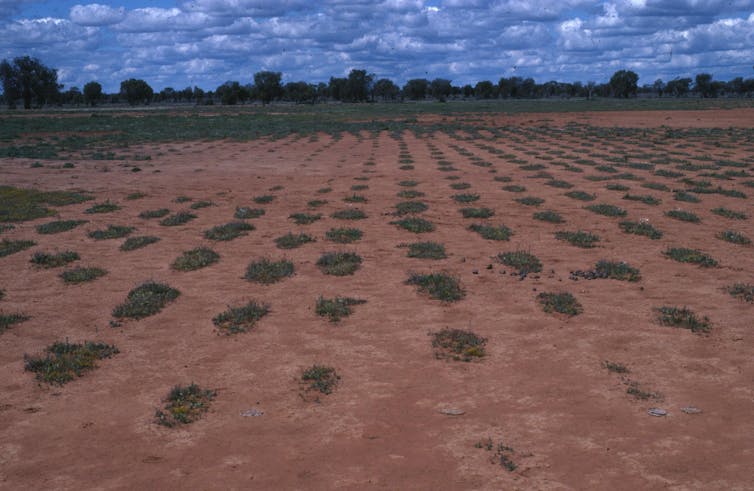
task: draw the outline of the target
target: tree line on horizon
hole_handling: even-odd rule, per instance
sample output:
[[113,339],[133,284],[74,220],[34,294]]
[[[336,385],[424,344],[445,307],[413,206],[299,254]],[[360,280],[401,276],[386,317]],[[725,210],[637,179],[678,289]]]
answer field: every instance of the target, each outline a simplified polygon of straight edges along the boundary
[[279,101],[301,104],[332,101],[349,102],[402,101],[488,99],[590,98],[598,97],[630,98],[645,95],[655,97],[752,97],[754,93],[754,78],[737,77],[727,82],[714,80],[710,73],[699,73],[693,78],[678,78],[665,82],[659,79],[650,84],[638,85],[639,76],[631,70],[617,70],[606,83],[556,82],[535,83],[534,79],[515,76],[500,78],[497,83],[487,80],[461,86],[453,85],[451,80],[440,78],[433,79],[419,78],[409,80],[401,87],[388,78],[376,79],[375,75],[361,69],[352,69],[347,77],[331,77],[328,83],[321,82],[316,84],[303,81],[282,83],[282,72],[260,71],[253,75],[253,83],[243,84],[238,81],[227,81],[214,90],[206,91],[196,86],[177,90],[169,86],[157,92],[143,79],[130,79],[122,81],[118,93],[105,94],[99,81],[92,81],[84,85],[83,90],[74,86],[64,91],[64,86],[57,81],[57,69],[47,67],[38,59],[25,56],[0,62],[0,79],[3,91],[2,99],[11,110],[21,103],[25,109],[50,105],[89,105],[126,103],[130,105],[157,103],[180,103],[233,105],[260,102],[264,104]]

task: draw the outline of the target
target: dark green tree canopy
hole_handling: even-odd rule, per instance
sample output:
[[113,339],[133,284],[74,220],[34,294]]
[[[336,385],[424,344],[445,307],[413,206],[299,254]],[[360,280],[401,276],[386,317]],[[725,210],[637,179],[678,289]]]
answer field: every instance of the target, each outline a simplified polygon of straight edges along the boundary
[[83,93],[85,101],[92,106],[95,106],[102,97],[102,85],[95,81],[91,81],[84,85]]
[[130,79],[122,82],[121,81],[120,92],[130,105],[135,105],[140,103],[149,104],[153,96],[153,89],[144,80],[138,79]]
[[0,64],[0,77],[2,81],[4,94],[9,107],[15,107],[15,102],[22,98],[25,109],[30,109],[34,101],[38,107],[56,99],[61,87],[57,82],[57,71],[42,64],[38,59],[26,56],[14,58],[11,62],[4,59]]
[[368,74],[366,70],[362,70],[352,69],[348,76],[345,88],[346,93],[344,95],[343,99],[350,102],[363,102],[368,100],[373,86],[374,74]]
[[609,85],[615,97],[627,98],[631,96],[636,96],[638,88],[637,84],[639,77],[635,72],[628,70],[619,70],[613,74],[609,82]]
[[407,81],[403,88],[404,95],[408,98],[414,100],[420,100],[424,99],[427,95],[429,86],[429,81],[425,79],[412,79]]
[[254,97],[260,100],[265,104],[281,97],[283,90],[281,83],[282,76],[282,72],[261,71],[254,74]]
[[400,94],[400,89],[391,79],[383,78],[376,81],[374,85],[373,92],[375,98],[385,100],[395,100]]

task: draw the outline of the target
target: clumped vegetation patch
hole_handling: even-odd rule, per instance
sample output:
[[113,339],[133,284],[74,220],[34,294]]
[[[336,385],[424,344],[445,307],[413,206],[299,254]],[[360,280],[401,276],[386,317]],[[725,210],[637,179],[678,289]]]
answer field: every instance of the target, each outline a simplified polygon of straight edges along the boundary
[[431,222],[425,219],[414,217],[410,217],[395,221],[389,223],[414,233],[424,233],[431,232],[435,230],[434,224]]
[[613,217],[621,217],[627,215],[627,211],[617,206],[606,204],[594,204],[586,207],[586,209],[595,213],[606,216]]
[[574,316],[583,312],[583,308],[571,293],[553,293],[541,292],[537,298],[543,309],[547,313],[556,312],[570,316]]
[[0,335],[4,332],[10,327],[14,325],[25,321],[31,318],[24,314],[15,313],[13,314],[6,314],[0,311]]
[[65,271],[60,274],[61,279],[68,284],[78,284],[92,281],[107,274],[107,271],[101,268],[95,267],[78,267]]
[[723,207],[720,207],[710,210],[717,215],[726,218],[740,220],[744,220],[748,219],[748,215],[746,213],[728,209]]
[[405,199],[414,199],[425,196],[425,193],[417,190],[410,189],[408,190],[404,190],[397,193],[397,197]]
[[253,201],[258,204],[268,204],[272,202],[273,201],[275,197],[272,195],[262,195],[253,198]]
[[147,210],[141,212],[138,216],[143,219],[160,218],[167,216],[171,211],[167,208],[159,208],[161,209]]
[[453,183],[450,185],[451,189],[456,190],[463,190],[471,188],[471,184],[464,182],[460,182],[458,183]]
[[515,199],[516,202],[527,206],[538,206],[544,203],[545,200],[541,198],[530,196],[519,198]]
[[652,205],[659,205],[662,201],[650,195],[641,195],[625,194],[623,197],[624,200],[638,201],[645,204]]
[[503,264],[517,270],[518,274],[525,275],[531,273],[541,272],[542,268],[542,262],[534,255],[525,251],[519,250],[515,251],[502,253],[497,256],[498,260]]
[[270,284],[275,283],[285,278],[293,275],[294,271],[294,266],[292,262],[284,259],[279,261],[272,261],[263,257],[262,259],[251,262],[248,266],[244,277],[246,280],[263,284]]
[[317,315],[324,317],[328,317],[331,322],[336,322],[348,316],[352,313],[352,306],[366,303],[366,300],[348,297],[336,297],[332,299],[327,299],[320,296],[316,302],[316,306],[315,307]]
[[497,226],[481,224],[473,224],[469,226],[469,230],[470,230],[479,234],[485,239],[499,241],[508,241],[513,233],[509,228],[504,225]]
[[411,273],[406,283],[410,285],[414,285],[418,287],[419,291],[429,294],[430,297],[445,302],[453,302],[461,300],[466,295],[461,287],[459,280],[445,273],[435,273],[425,274]]
[[323,273],[335,276],[344,276],[353,274],[359,269],[362,259],[358,254],[350,252],[330,252],[322,255],[316,263]]
[[657,309],[658,317],[658,321],[660,324],[674,327],[688,329],[695,333],[706,333],[710,331],[711,325],[707,317],[700,318],[692,311],[685,307],[679,307],[663,306]]
[[653,240],[661,239],[663,233],[655,228],[648,222],[643,222],[621,221],[619,226],[624,232],[648,237]]
[[463,208],[459,210],[464,218],[475,218],[480,219],[489,218],[494,216],[494,211],[485,207],[480,208]]
[[367,202],[367,198],[365,196],[356,194],[352,194],[343,198],[343,201],[349,203],[365,203]]
[[366,213],[359,209],[355,208],[351,209],[340,210],[335,212],[330,216],[333,218],[345,220],[355,220],[366,219],[367,217]]
[[666,216],[679,220],[687,222],[696,223],[701,222],[698,216],[690,212],[685,211],[681,210],[670,210],[665,213]]
[[418,185],[419,184],[417,181],[413,180],[403,180],[398,183],[399,186],[406,187],[414,187]]
[[428,209],[428,205],[420,201],[408,201],[406,202],[401,202],[395,205],[395,210],[394,215],[399,216],[410,214],[422,213]]
[[275,239],[275,243],[278,248],[285,249],[293,249],[301,246],[307,243],[315,242],[314,238],[304,233],[294,234],[290,232]]
[[0,243],[0,257],[4,257],[27,249],[36,245],[36,242],[27,240],[13,240],[3,239]]
[[210,201],[202,200],[191,204],[189,208],[195,210],[196,210],[212,206],[214,206],[214,203]]
[[553,179],[553,180],[546,181],[544,184],[552,187],[564,189],[568,189],[574,187],[573,184],[567,182],[562,180]]
[[308,392],[316,392],[327,395],[331,394],[339,382],[340,378],[336,371],[333,367],[315,364],[304,370],[301,378],[302,384]]
[[474,445],[477,448],[484,449],[490,452],[493,452],[489,459],[491,463],[499,465],[511,473],[519,467],[513,460],[511,455],[515,453],[515,450],[501,442],[495,445],[492,439],[488,437],[486,440],[481,440]]
[[613,362],[606,360],[602,362],[602,367],[608,370],[609,372],[621,374],[626,374],[631,371],[626,366],[622,364],[617,362]]
[[137,236],[135,237],[128,237],[120,247],[120,251],[130,251],[142,248],[154,243],[160,241],[160,238],[155,236]]
[[615,261],[599,260],[595,267],[595,272],[600,276],[604,278],[633,282],[638,281],[641,277],[639,269],[631,266],[627,263],[622,261]]
[[560,231],[555,233],[555,239],[566,241],[572,245],[583,248],[593,248],[600,240],[599,236],[583,231],[572,232],[568,231]]
[[628,186],[618,183],[610,183],[606,185],[606,189],[616,191],[628,191],[630,188]]
[[43,192],[33,189],[23,189],[10,186],[0,186],[0,222],[18,222],[32,220],[53,215],[55,212],[43,205],[58,206],[76,204],[93,199],[90,195],[80,192],[58,191]]
[[462,193],[451,196],[453,200],[459,203],[471,203],[476,201],[480,199],[480,195],[475,193]]
[[364,233],[360,230],[355,228],[333,228],[326,232],[325,237],[328,240],[338,243],[351,243],[361,239]]
[[257,321],[269,313],[269,305],[259,303],[255,301],[251,301],[246,304],[238,307],[229,307],[228,310],[217,315],[212,319],[213,323],[219,331],[228,335],[246,332],[252,329]]
[[452,329],[446,328],[438,332],[430,333],[432,337],[431,345],[435,350],[435,357],[439,359],[450,359],[467,362],[484,357],[486,353],[485,352],[486,339],[470,331],[458,329]]
[[311,200],[307,202],[307,206],[311,208],[318,208],[328,203],[328,201],[326,200]]
[[744,235],[738,232],[731,230],[726,230],[717,234],[716,237],[720,239],[734,244],[743,245],[747,245],[751,243],[750,239]]
[[519,185],[507,185],[500,188],[503,190],[510,192],[519,193],[527,191],[525,190],[527,189],[523,186]]
[[116,211],[120,209],[120,206],[107,200],[102,203],[96,203],[91,207],[85,210],[85,213],[90,214],[107,213]]
[[536,212],[533,214],[533,218],[542,221],[559,224],[565,222],[562,216],[558,213],[552,210],[544,210],[546,211]]
[[192,383],[186,386],[176,385],[171,389],[165,401],[163,409],[157,410],[155,414],[155,421],[157,424],[171,428],[181,424],[188,424],[200,419],[202,415],[208,411],[211,402],[216,396],[216,392],[212,390],[200,388],[197,384]]
[[229,241],[241,236],[246,235],[248,231],[255,230],[254,226],[245,222],[236,221],[214,227],[204,232],[204,237],[207,239],[217,241]]
[[88,233],[88,237],[89,237],[95,240],[103,240],[121,238],[125,237],[131,234],[135,229],[135,227],[114,225],[110,224],[106,229],[92,231]]
[[115,346],[97,342],[87,341],[80,343],[71,343],[67,341],[62,342],[58,341],[47,347],[43,355],[35,356],[24,355],[24,367],[26,371],[35,372],[37,380],[48,384],[61,386],[70,381],[97,367],[97,361],[111,357],[120,352]]
[[60,233],[71,230],[83,224],[88,223],[88,220],[60,220],[38,225],[36,227],[36,231],[40,234],[47,235]]
[[79,254],[73,251],[64,251],[57,253],[35,252],[30,261],[35,266],[45,268],[53,268],[63,266],[80,259]]
[[114,309],[112,313],[115,318],[124,318],[141,319],[158,313],[169,303],[178,298],[180,292],[166,284],[148,281],[131,290],[128,294],[125,302]]
[[570,191],[566,193],[565,192],[565,196],[578,200],[583,201],[592,201],[596,199],[596,195],[592,194],[582,191]]
[[265,210],[260,208],[241,207],[237,207],[234,214],[234,218],[239,219],[252,219],[261,217],[265,214]]
[[693,194],[683,191],[676,191],[674,194],[674,199],[677,201],[696,203],[700,202],[699,198]]
[[190,212],[182,211],[167,217],[160,221],[160,225],[165,226],[177,226],[185,224],[194,219],[198,217]]
[[714,267],[718,266],[717,261],[709,255],[699,250],[687,248],[670,248],[663,252],[665,256],[678,262],[696,264],[702,267]]
[[726,291],[732,296],[739,298],[749,303],[754,303],[754,285],[745,283],[737,283],[730,286],[726,287]]
[[219,261],[220,255],[211,249],[206,247],[198,247],[191,250],[183,252],[182,255],[175,259],[171,266],[174,269],[181,271],[194,271],[206,267]]

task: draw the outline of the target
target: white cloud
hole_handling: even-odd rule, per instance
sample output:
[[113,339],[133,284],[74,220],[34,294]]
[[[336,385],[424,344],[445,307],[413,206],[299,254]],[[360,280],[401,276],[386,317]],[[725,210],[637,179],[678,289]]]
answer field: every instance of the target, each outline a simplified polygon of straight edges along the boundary
[[70,9],[70,20],[77,24],[85,26],[102,26],[116,24],[122,21],[126,16],[124,7],[115,8],[105,5],[95,3],[86,5],[76,5]]

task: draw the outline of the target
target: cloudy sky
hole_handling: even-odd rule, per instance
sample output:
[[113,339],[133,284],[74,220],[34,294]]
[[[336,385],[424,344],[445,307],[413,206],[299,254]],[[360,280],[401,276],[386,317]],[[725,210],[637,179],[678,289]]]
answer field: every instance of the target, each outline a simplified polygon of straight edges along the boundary
[[353,68],[360,68],[402,84],[409,78],[449,78],[456,85],[513,76],[531,77],[538,81],[607,81],[614,71],[624,68],[638,72],[641,84],[709,71],[718,80],[754,77],[754,0],[617,0],[602,2],[575,0],[161,0],[121,0],[86,3],[64,0],[0,0],[0,58],[30,55],[59,70],[59,81],[69,88],[97,79],[107,92],[117,91],[122,80],[141,77],[157,90],[169,86],[180,89],[194,84],[210,91],[229,79],[250,84],[254,72],[265,70],[282,71],[284,81],[326,82],[330,76],[344,76]]

